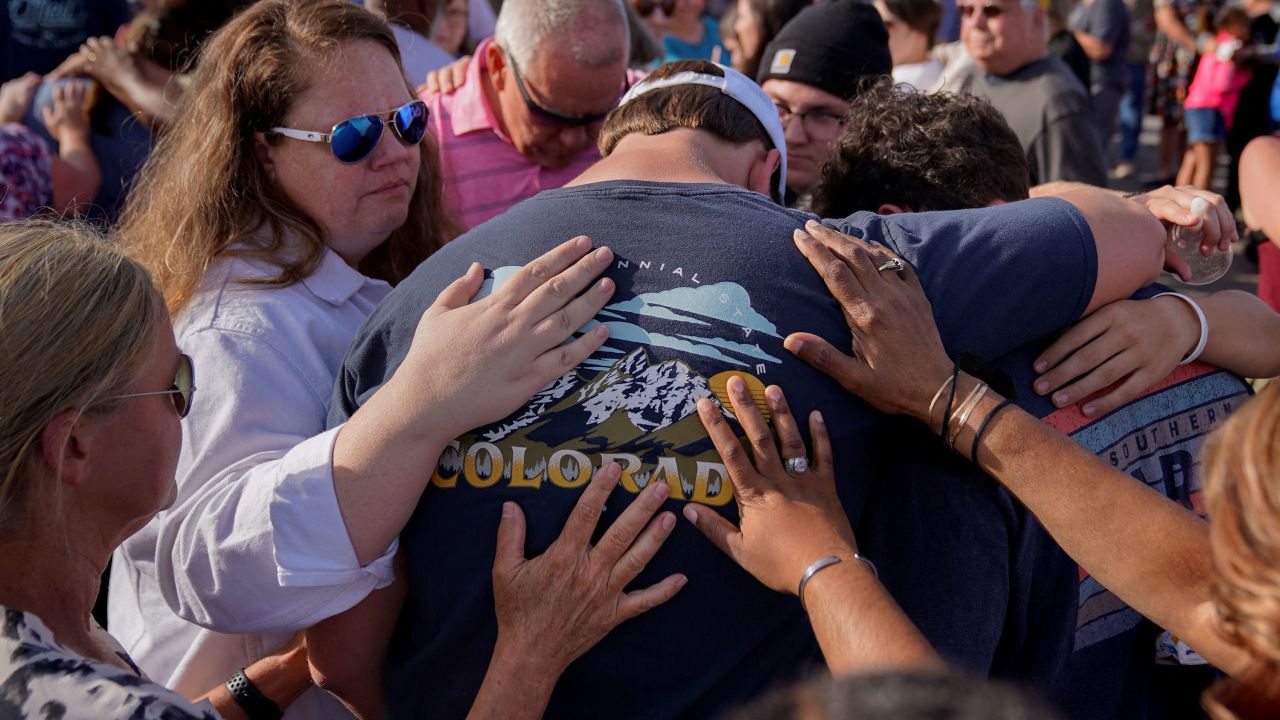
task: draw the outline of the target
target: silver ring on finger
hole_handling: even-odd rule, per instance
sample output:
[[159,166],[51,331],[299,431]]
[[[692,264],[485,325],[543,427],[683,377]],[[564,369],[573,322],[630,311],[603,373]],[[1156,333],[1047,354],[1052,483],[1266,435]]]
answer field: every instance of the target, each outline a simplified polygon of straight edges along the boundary
[[877,268],[878,273],[887,270],[892,270],[900,273],[905,268],[905,264],[901,259],[894,257],[884,263]]
[[809,462],[808,458],[804,456],[784,459],[784,468],[789,475],[797,476],[802,475],[809,470]]

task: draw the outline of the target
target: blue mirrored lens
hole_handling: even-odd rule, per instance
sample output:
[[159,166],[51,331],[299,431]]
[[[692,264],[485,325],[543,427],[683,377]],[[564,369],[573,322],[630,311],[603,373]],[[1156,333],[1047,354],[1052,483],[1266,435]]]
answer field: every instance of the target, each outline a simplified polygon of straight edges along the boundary
[[397,110],[395,114],[395,127],[398,135],[403,142],[408,145],[414,145],[420,142],[424,136],[427,128],[428,109],[425,103],[419,100],[410,102]]
[[378,144],[384,127],[382,118],[373,115],[350,119],[341,123],[334,129],[331,143],[332,151],[336,158],[345,163],[355,163],[369,155]]

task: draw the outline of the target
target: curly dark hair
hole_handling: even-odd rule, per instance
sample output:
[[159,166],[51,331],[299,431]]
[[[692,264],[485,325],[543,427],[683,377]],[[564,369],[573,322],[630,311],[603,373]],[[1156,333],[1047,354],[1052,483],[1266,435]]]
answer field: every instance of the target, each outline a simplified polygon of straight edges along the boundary
[[986,100],[968,95],[922,94],[884,81],[859,93],[850,103],[850,119],[831,156],[823,166],[810,208],[822,217],[843,217],[862,210],[876,212],[881,205],[894,204],[917,212],[982,207],[997,201],[1013,201],[1029,197],[1030,177],[1027,158],[1019,140],[999,112]]

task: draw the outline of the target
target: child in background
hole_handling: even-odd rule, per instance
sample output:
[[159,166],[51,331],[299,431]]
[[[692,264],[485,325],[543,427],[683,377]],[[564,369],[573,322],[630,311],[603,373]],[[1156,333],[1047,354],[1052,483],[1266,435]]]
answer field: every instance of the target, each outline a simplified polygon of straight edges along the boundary
[[59,146],[57,155],[52,155],[43,138],[21,124],[41,82],[40,75],[30,73],[0,85],[0,222],[28,217],[47,206],[59,213],[74,213],[92,200],[101,182],[100,168],[89,146],[88,106],[92,101],[92,83],[80,80],[59,81],[51,89],[51,102],[41,112],[44,124]]
[[1189,89],[1185,105],[1185,118],[1188,146],[1176,180],[1176,185],[1192,185],[1201,189],[1209,189],[1217,153],[1226,138],[1227,130],[1232,126],[1235,110],[1241,91],[1249,79],[1248,71],[1238,67],[1232,61],[1234,54],[1250,40],[1250,19],[1244,8],[1229,6],[1220,11],[1214,23],[1217,29],[1214,51],[1203,55]]

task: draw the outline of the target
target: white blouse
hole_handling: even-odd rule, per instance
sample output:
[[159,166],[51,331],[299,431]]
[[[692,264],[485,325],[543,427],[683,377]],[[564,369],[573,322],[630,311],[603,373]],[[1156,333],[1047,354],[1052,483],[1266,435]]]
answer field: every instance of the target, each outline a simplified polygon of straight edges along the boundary
[[[231,673],[284,645],[296,631],[354,606],[371,591],[392,582],[395,544],[369,566],[360,566],[343,522],[333,485],[332,448],[339,429],[324,429],[335,379],[356,330],[391,289],[386,283],[362,276],[329,250],[318,269],[302,282],[286,287],[248,285],[237,280],[273,278],[278,269],[258,259],[223,257],[210,268],[199,291],[174,324],[179,347],[194,359],[196,391],[190,415],[183,422],[183,444],[177,473],[178,495],[174,505],[125,542],[114,554],[109,597],[109,627],[146,672],[177,692],[199,694],[226,680]],[[315,687],[291,706],[286,718],[349,717],[338,703]]]

